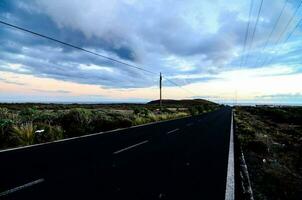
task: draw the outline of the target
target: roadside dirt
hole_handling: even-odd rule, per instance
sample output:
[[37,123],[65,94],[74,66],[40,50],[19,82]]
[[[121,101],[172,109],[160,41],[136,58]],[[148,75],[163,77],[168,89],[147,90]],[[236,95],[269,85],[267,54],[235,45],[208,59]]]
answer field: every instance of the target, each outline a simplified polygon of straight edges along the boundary
[[302,112],[302,108],[278,108],[256,107],[237,107],[235,112],[236,132],[244,153],[248,168],[255,200],[267,200],[301,200],[302,198]]

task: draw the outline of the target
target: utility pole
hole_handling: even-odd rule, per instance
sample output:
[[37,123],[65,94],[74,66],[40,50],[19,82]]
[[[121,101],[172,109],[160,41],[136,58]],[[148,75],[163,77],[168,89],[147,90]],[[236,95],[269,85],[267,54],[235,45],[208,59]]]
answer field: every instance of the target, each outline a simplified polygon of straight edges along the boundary
[[236,88],[235,95],[235,106],[237,106],[238,100],[237,94],[237,90]]
[[160,110],[162,110],[162,75],[160,71],[160,84],[159,82],[160,90],[160,103],[159,101],[160,105]]

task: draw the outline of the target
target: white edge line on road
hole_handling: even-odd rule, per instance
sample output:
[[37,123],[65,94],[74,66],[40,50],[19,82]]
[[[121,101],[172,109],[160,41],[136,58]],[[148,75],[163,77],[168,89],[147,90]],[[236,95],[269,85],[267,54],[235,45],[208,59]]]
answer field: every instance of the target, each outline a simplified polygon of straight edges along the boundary
[[10,189],[0,193],[0,197],[3,196],[5,196],[14,192],[24,189],[28,187],[30,187],[37,184],[41,183],[45,181],[42,177],[41,179],[38,179],[36,180],[25,184],[14,188],[12,189]]
[[233,110],[232,112],[231,122],[230,139],[229,150],[228,163],[227,174],[226,189],[225,196],[225,200],[234,200],[235,198],[235,191],[234,193],[235,188],[234,171],[234,150],[233,133]]
[[113,152],[113,154],[118,154],[122,152],[130,149],[138,146],[146,143],[150,141],[146,140],[144,141],[143,141],[139,143],[129,146],[120,150]]
[[166,133],[167,135],[175,132],[180,130],[181,129],[177,128],[175,129],[174,129]]

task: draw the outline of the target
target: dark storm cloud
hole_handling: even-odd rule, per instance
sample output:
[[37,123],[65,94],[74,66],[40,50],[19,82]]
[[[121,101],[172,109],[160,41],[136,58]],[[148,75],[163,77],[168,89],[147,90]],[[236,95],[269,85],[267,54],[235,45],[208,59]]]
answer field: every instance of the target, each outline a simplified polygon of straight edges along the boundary
[[[1,51],[0,58],[1,61],[0,70],[25,74],[31,74],[38,77],[54,78],[60,80],[70,81],[89,84],[103,85],[113,87],[141,87],[149,85],[148,80],[149,78],[139,72],[117,64],[110,61],[99,58],[80,51],[51,42],[44,39],[37,38],[31,35],[11,29],[1,25],[0,34]],[[13,18],[16,24],[41,33],[47,32],[47,35],[54,36],[59,39],[97,52],[100,51],[110,52],[117,55],[117,56],[130,62],[135,59],[135,53],[125,46],[119,46],[113,45],[109,42],[95,37],[87,38],[79,31],[60,29],[46,16],[38,12],[21,9],[17,2],[9,1],[4,2],[6,8],[2,7],[1,17],[11,19],[8,14],[12,13],[16,15]],[[106,71],[102,71],[95,69],[91,70],[87,70],[80,68],[80,64],[89,67],[90,65],[111,67],[114,71],[114,74]],[[7,65],[10,63],[22,65],[22,70],[11,68]],[[140,81],[134,81],[135,78],[140,78],[145,77]],[[29,18],[29,23],[23,21],[24,18]],[[138,83],[137,86],[134,82]]]

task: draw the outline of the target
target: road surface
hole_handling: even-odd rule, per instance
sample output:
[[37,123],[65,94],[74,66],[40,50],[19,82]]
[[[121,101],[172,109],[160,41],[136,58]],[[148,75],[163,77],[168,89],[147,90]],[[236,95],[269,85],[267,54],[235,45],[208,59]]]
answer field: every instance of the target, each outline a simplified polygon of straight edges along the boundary
[[130,199],[134,200],[157,199],[186,199],[190,200],[199,199],[225,199],[231,120],[231,108],[226,107],[216,111],[198,116],[157,123],[126,129],[88,136],[47,144],[4,151],[0,152],[0,194],[0,199]]

